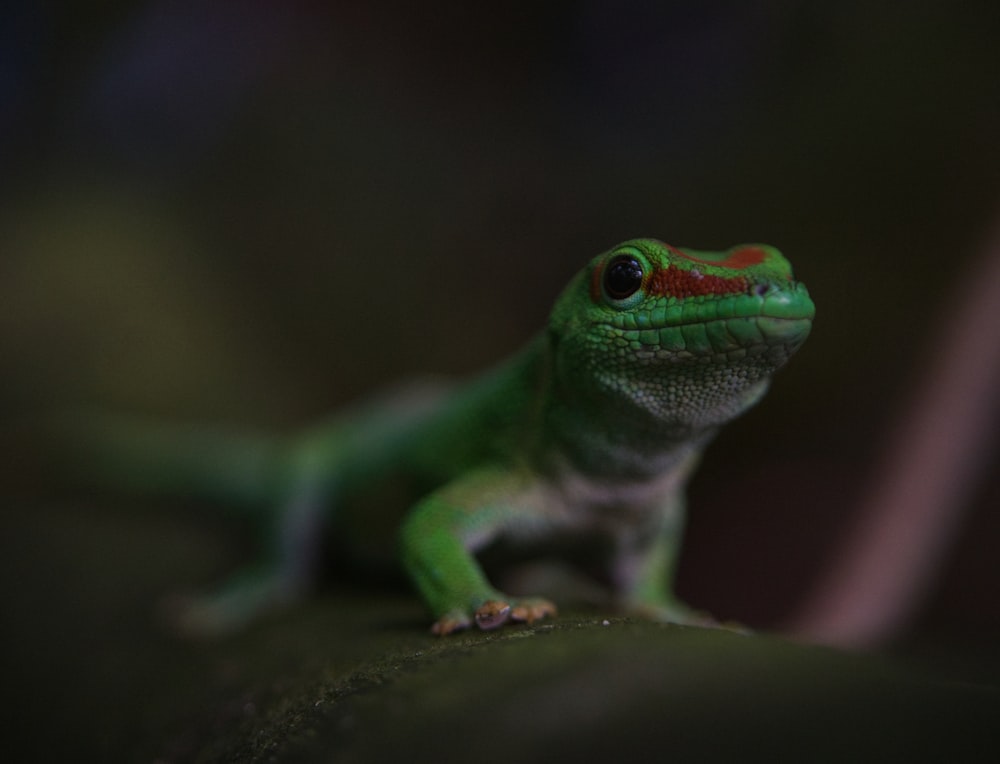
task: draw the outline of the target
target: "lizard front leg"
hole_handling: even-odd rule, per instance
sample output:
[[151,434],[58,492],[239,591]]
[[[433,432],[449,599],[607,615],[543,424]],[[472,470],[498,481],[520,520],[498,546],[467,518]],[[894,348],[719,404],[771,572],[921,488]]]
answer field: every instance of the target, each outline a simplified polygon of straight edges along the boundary
[[443,635],[475,625],[482,629],[495,629],[508,621],[530,622],[556,613],[556,606],[542,598],[510,598],[491,585],[472,554],[507,532],[524,532],[530,525],[538,525],[544,516],[533,479],[523,474],[501,469],[483,469],[458,479],[429,495],[414,507],[401,528],[400,546],[403,565],[436,619],[432,632]]
[[683,498],[677,494],[665,502],[659,518],[658,527],[647,535],[631,536],[620,541],[618,553],[613,565],[613,578],[624,608],[629,612],[657,621],[688,625],[718,625],[709,614],[691,608],[674,594],[675,571],[683,536],[684,506]]

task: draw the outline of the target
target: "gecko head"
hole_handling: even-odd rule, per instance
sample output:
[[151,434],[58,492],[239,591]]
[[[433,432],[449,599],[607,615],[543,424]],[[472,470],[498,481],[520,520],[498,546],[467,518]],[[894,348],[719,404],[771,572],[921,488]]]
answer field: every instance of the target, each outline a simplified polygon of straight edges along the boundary
[[552,314],[550,330],[556,361],[557,382],[584,401],[600,397],[602,405],[695,427],[717,425],[739,414],[763,395],[772,373],[783,366],[809,335],[815,310],[805,286],[795,280],[789,263],[776,248],[761,244],[741,245],[717,253],[678,248],[650,238],[626,241],[592,260],[561,295]]

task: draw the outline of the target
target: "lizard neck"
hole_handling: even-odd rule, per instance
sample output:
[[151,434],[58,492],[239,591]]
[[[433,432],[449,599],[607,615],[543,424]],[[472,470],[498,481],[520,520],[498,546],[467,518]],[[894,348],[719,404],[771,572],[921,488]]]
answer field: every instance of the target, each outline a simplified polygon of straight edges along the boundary
[[623,427],[621,422],[568,405],[556,398],[547,406],[545,422],[547,459],[561,471],[572,471],[595,478],[616,481],[650,480],[674,471],[695,459],[714,437],[716,430],[712,428],[694,432],[670,431],[651,422]]
[[[618,386],[596,388],[589,383],[586,370],[561,368],[556,338],[549,333],[534,344],[540,385],[539,406],[536,416],[542,460],[560,471],[573,471],[595,478],[611,480],[640,480],[656,478],[692,462],[717,433],[718,425],[712,420],[687,419],[676,413],[684,407],[654,408],[644,404],[644,397],[633,395],[641,382],[624,378]],[[629,387],[629,394],[621,395],[615,391]],[[763,394],[763,387],[753,397]]]

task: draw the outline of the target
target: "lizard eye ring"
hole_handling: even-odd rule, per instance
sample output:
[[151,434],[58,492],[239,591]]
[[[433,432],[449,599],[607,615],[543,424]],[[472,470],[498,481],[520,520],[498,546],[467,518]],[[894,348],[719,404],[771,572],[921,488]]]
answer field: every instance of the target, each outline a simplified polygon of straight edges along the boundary
[[613,300],[623,300],[633,295],[642,286],[643,278],[643,271],[642,264],[634,256],[622,255],[612,260],[605,269],[603,277],[603,286],[606,295]]

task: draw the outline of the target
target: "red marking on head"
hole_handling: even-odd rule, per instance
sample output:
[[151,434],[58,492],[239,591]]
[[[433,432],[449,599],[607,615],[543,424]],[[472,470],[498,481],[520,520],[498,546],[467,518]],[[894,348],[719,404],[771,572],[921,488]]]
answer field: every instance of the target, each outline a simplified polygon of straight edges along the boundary
[[602,289],[601,282],[603,271],[603,264],[598,264],[592,271],[590,287],[590,295],[593,302],[597,303],[601,302],[602,296]]
[[666,245],[669,251],[673,254],[691,261],[724,268],[739,269],[761,264],[767,258],[767,254],[761,247],[749,246],[730,251],[723,260],[709,260],[696,257],[670,245]]
[[652,274],[646,287],[646,293],[651,296],[659,296],[681,298],[696,296],[737,294],[748,292],[749,282],[744,276],[722,277],[702,273],[696,269],[683,269],[672,266],[662,268],[657,268]]

